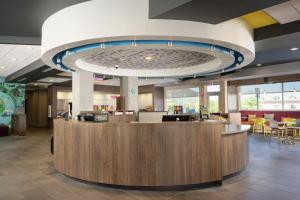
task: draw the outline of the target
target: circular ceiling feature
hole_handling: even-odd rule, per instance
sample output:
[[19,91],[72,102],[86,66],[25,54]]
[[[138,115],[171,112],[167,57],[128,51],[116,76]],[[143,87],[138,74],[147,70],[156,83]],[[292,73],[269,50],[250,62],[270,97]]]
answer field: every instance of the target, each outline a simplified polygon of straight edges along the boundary
[[[215,25],[197,22],[175,20],[153,19],[148,18],[149,5],[147,0],[93,0],[66,8],[49,17],[44,23],[42,31],[42,58],[45,63],[53,67],[68,71],[85,70],[97,73],[118,76],[163,77],[180,77],[221,73],[237,69],[246,66],[254,60],[255,53],[252,30],[244,21],[237,19]],[[98,10],[105,4],[105,9]]]
[[111,49],[89,54],[89,57],[85,57],[84,60],[88,63],[96,65],[105,66],[108,68],[115,68],[116,65],[121,69],[137,69],[135,70],[144,69],[158,69],[165,68],[167,69],[172,68],[189,67],[206,63],[215,59],[215,57],[211,55],[199,52],[183,50],[169,49],[138,49],[135,48],[131,49]]
[[[59,68],[71,71],[81,69],[97,73],[120,76],[160,77],[163,76],[186,76],[204,73],[217,73],[221,71],[230,70],[242,64],[244,60],[244,56],[238,52],[227,48],[205,43],[185,41],[153,40],[126,40],[124,41],[115,41],[92,44],[77,47],[65,50],[54,56],[53,61]],[[70,66],[77,66],[75,67],[68,67]]]

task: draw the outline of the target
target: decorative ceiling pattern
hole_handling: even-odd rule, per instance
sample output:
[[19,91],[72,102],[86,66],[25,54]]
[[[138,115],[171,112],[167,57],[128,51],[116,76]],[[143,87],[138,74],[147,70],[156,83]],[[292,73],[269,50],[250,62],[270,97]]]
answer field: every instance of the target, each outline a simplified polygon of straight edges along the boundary
[[203,53],[192,51],[183,50],[167,49],[106,49],[106,50],[89,55],[89,57],[85,57],[85,61],[89,63],[104,66],[110,68],[135,69],[163,69],[190,67],[206,63],[215,59],[214,56]]

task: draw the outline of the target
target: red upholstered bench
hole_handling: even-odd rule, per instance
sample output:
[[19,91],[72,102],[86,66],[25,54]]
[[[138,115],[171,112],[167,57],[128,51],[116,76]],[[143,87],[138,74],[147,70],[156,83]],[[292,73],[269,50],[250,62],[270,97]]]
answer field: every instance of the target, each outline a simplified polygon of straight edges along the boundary
[[9,135],[9,127],[5,125],[0,125],[0,137],[7,136]]

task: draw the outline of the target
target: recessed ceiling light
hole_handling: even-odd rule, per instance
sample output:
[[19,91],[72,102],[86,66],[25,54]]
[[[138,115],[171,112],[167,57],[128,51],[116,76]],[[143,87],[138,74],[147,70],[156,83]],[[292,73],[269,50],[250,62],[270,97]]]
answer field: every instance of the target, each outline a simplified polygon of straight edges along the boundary
[[53,79],[48,80],[51,82],[53,82]]
[[17,61],[17,58],[13,58],[10,60],[14,61]]
[[145,60],[149,61],[153,59],[152,58],[151,56],[147,56],[146,58],[145,56]]
[[1,69],[5,69],[4,65],[3,67],[2,65]]
[[294,47],[289,50],[294,51],[295,51],[299,49],[296,47]]
[[258,64],[255,66],[259,67],[263,65],[262,64]]

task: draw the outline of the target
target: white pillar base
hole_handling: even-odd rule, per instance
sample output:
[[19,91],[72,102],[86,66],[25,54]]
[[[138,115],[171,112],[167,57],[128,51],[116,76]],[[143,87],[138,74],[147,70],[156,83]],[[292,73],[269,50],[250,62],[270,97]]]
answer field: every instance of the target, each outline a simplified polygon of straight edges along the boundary
[[133,110],[137,112],[138,110],[138,77],[121,77],[120,92],[122,97],[123,95],[125,99],[125,110]]
[[82,71],[77,71],[72,73],[72,117],[76,119],[80,112],[83,111],[93,111],[93,103],[94,83],[94,76],[92,72]]

